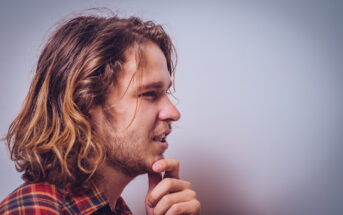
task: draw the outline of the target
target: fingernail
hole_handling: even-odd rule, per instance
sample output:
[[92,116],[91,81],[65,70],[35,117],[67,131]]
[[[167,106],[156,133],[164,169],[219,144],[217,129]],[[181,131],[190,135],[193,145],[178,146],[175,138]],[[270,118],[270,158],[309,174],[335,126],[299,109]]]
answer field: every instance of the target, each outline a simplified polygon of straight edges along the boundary
[[161,167],[160,163],[156,162],[158,163],[155,163],[153,166],[153,170],[157,171],[161,169]]

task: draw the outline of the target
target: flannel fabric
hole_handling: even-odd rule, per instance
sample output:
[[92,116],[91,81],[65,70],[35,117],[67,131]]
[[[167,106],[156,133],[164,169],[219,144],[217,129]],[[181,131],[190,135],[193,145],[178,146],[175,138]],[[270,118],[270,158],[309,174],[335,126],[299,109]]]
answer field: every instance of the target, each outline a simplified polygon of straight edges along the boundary
[[43,183],[29,184],[25,183],[10,194],[0,203],[0,215],[38,215],[42,214],[52,215],[56,215],[60,214],[65,215],[75,215],[77,214],[88,215],[92,214],[97,215],[105,214],[118,215],[132,215],[132,214],[125,202],[121,197],[117,201],[114,213],[112,212],[105,196],[104,196],[93,183],[91,190],[74,194],[67,188],[68,192],[63,192],[53,184]]

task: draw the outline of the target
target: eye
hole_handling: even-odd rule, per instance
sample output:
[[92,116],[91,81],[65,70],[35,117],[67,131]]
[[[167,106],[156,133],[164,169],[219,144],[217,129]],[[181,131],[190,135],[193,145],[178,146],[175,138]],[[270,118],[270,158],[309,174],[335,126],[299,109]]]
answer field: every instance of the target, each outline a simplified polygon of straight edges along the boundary
[[139,95],[139,97],[143,97],[149,99],[154,100],[158,97],[158,93],[155,91],[149,91],[145,92]]

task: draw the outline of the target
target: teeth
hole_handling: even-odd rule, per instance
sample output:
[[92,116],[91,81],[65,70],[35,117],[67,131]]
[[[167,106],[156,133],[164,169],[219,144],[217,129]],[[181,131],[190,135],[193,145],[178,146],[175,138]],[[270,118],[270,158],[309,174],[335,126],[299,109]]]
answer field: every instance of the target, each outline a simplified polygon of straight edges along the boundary
[[167,135],[163,134],[155,138],[157,139],[157,140],[162,142],[162,140],[163,142],[166,136]]
[[165,138],[165,134],[164,134],[159,137],[159,141],[161,141],[161,143],[164,139]]

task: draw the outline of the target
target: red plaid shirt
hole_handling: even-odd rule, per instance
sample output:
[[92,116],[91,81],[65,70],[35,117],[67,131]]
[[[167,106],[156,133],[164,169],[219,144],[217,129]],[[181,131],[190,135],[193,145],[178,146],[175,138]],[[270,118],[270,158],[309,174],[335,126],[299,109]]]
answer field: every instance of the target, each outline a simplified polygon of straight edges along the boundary
[[115,209],[115,213],[111,211],[108,201],[95,185],[93,185],[91,190],[87,192],[81,192],[76,195],[70,192],[66,193],[62,193],[60,189],[53,185],[46,183],[39,183],[35,184],[24,184],[6,197],[0,204],[0,215],[19,215],[38,214],[59,215],[57,214],[70,215],[81,214],[88,215],[92,214],[97,215],[103,214],[122,215],[132,215],[124,200],[120,197],[117,201]]

